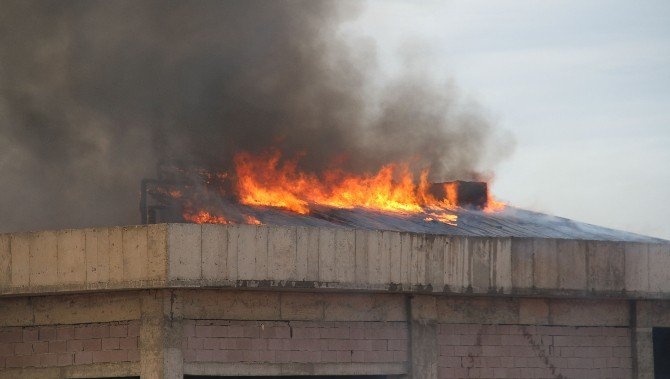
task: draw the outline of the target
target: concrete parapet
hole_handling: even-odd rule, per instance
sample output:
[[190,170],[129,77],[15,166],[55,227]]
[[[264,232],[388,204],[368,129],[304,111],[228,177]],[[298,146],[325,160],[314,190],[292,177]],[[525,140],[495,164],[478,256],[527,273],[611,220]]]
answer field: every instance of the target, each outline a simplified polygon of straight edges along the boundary
[[167,225],[152,225],[72,230],[48,231],[29,233],[19,233],[0,236],[0,256],[5,264],[0,264],[0,294],[37,294],[57,292],[73,292],[163,287],[167,284]]
[[30,294],[100,290],[200,287],[276,289],[345,290],[376,292],[397,292],[559,297],[591,296],[600,297],[665,299],[670,297],[670,244],[526,238],[494,238],[426,235],[383,231],[295,227],[232,225],[161,224],[155,225],[21,233],[0,235],[0,295]]

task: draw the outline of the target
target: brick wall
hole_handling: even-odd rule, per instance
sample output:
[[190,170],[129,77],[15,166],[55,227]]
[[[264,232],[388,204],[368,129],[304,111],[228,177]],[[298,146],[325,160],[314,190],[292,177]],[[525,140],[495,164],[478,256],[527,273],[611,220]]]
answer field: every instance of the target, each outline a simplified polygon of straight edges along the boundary
[[0,328],[0,368],[65,366],[98,363],[133,361],[139,361],[138,345],[139,323],[131,320],[131,322],[27,327],[8,327]]
[[253,321],[189,320],[184,323],[183,344],[184,358],[185,362],[256,363],[286,363],[290,362],[307,363],[386,363],[407,362],[408,337],[406,324],[402,322],[316,322],[294,321]]
[[583,327],[454,324],[440,324],[438,333],[439,355],[439,378],[491,377],[500,378],[627,378],[632,376],[631,340],[629,329],[620,327]]

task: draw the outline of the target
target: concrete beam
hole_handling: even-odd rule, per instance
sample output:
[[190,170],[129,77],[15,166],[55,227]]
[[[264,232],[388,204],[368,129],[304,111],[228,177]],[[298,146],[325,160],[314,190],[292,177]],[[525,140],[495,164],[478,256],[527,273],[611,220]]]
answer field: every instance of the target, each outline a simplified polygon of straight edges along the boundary
[[0,257],[5,258],[0,265],[0,295],[26,295],[59,292],[75,292],[166,287],[167,280],[167,266],[168,260],[166,239],[168,235],[167,225],[138,226],[51,231],[0,235]]
[[513,296],[628,298],[635,299],[670,299],[670,244],[656,244],[528,238],[486,238],[425,235],[387,231],[242,225],[161,224],[155,225],[21,233],[0,235],[0,295],[26,295],[59,292],[178,288],[190,287],[332,290]]
[[189,375],[198,375],[217,376],[224,372],[228,376],[280,376],[323,375],[331,375],[336,372],[339,375],[399,375],[403,375],[406,371],[405,365],[401,363],[379,363],[375,364],[353,363],[236,363],[202,363],[188,363],[184,365],[184,374]]

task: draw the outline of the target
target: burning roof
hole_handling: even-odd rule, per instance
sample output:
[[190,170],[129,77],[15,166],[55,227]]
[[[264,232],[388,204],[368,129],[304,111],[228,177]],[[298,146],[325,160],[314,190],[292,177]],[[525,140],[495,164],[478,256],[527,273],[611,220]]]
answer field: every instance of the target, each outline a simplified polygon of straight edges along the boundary
[[318,174],[301,171],[295,160],[282,160],[278,150],[257,155],[242,152],[235,156],[235,172],[211,170],[176,163],[159,165],[158,178],[142,181],[141,213],[143,223],[178,222],[233,224],[261,224],[293,226],[342,227],[434,234],[493,237],[534,237],[651,242],[661,241],[653,238],[596,226],[507,206],[492,197],[485,182],[459,181],[432,183],[427,181],[428,171],[423,171],[416,178],[405,164],[387,164],[374,173],[355,175],[339,169],[332,169]]

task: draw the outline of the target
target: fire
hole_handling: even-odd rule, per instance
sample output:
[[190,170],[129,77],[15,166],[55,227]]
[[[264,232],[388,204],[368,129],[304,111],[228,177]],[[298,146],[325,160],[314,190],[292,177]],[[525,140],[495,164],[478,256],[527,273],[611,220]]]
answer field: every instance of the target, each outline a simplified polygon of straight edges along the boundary
[[[222,216],[213,215],[209,212],[204,210],[200,210],[195,213],[191,213],[188,211],[184,211],[182,215],[185,221],[187,221],[199,224],[236,224],[237,222],[227,219]],[[262,225],[262,222],[255,217],[250,215],[242,215],[243,222],[242,223],[254,225]]]
[[247,224],[256,225],[262,225],[261,221],[260,221],[256,218],[250,215],[244,215],[244,219]]
[[[246,152],[237,153],[234,158],[235,173],[207,173],[203,176],[210,185],[215,177],[220,184],[224,181],[231,184],[230,190],[217,190],[221,196],[235,196],[234,202],[253,207],[275,207],[299,214],[309,214],[317,207],[348,209],[359,208],[396,214],[405,217],[420,215],[425,222],[437,222],[457,226],[458,215],[453,212],[459,209],[459,201],[470,201],[459,198],[459,185],[467,182],[448,182],[441,185],[429,183],[427,169],[415,176],[406,163],[388,163],[375,172],[356,174],[339,169],[330,169],[317,174],[299,169],[297,158],[284,159],[277,149],[256,155]],[[170,197],[183,200],[183,220],[198,223],[235,224],[240,223],[261,225],[261,221],[254,216],[226,211],[212,211],[212,207],[198,205],[215,204],[206,197],[189,196],[179,191],[169,192]],[[475,205],[485,212],[497,212],[505,209],[505,204],[496,200],[488,192],[486,201]],[[482,184],[485,191],[488,186]]]
[[424,218],[424,221],[428,222],[435,221],[440,222],[454,226],[457,226],[457,220],[458,216],[453,214],[440,213],[430,212],[432,213],[428,213],[428,217]]
[[230,224],[231,222],[221,216],[215,216],[211,215],[208,211],[201,210],[194,214],[189,212],[184,212],[183,216],[185,220],[199,224],[207,223],[214,224]]
[[444,184],[444,188],[446,196],[446,200],[450,205],[455,206],[458,204],[458,184],[454,182],[452,183],[446,183]]
[[493,195],[489,192],[487,196],[487,203],[486,207],[484,207],[483,211],[487,213],[492,213],[499,212],[505,209],[506,205],[506,203],[499,201],[496,200]]
[[429,193],[428,172],[424,171],[420,176],[418,185],[406,164],[387,164],[375,173],[370,174],[356,175],[339,170],[327,170],[320,176],[298,170],[296,160],[281,161],[281,155],[277,150],[266,155],[254,156],[248,153],[240,153],[235,158],[238,191],[240,202],[247,205],[280,207],[301,214],[308,214],[312,205],[320,205],[338,208],[362,208],[400,213],[423,213],[424,207],[453,208],[453,204],[448,200],[438,200]]

